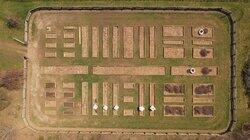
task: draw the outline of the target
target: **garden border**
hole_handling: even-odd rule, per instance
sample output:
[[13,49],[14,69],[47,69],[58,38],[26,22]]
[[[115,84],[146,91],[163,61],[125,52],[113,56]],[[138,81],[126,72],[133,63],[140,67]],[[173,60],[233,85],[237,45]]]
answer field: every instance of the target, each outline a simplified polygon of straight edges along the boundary
[[26,97],[27,85],[26,81],[27,75],[28,59],[24,56],[24,73],[25,79],[24,77],[23,92],[23,104],[22,117],[24,121],[25,125],[34,131],[38,132],[42,131],[52,133],[80,133],[97,134],[95,133],[102,134],[126,134],[149,135],[221,135],[230,132],[232,132],[235,127],[236,121],[237,123],[236,112],[237,107],[236,104],[237,89],[236,84],[236,28],[235,24],[236,22],[232,16],[231,12],[225,9],[221,8],[205,8],[183,7],[39,7],[29,11],[25,21],[24,43],[28,44],[28,30],[29,20],[32,14],[37,11],[44,10],[122,10],[120,11],[127,10],[147,10],[152,11],[157,10],[157,11],[161,10],[166,11],[180,11],[203,12],[218,12],[225,15],[228,19],[230,26],[229,28],[230,32],[230,40],[231,72],[231,83],[230,102],[231,100],[230,109],[230,120],[226,129],[218,130],[218,132],[204,133],[198,132],[194,132],[190,130],[184,131],[180,131],[176,130],[169,132],[144,132],[122,131],[111,131],[107,130],[101,131],[98,130],[82,131],[76,129],[72,130],[58,129],[52,129],[52,131],[48,130],[42,130],[36,127],[30,120],[29,115],[29,111],[26,110],[26,102],[28,102]]

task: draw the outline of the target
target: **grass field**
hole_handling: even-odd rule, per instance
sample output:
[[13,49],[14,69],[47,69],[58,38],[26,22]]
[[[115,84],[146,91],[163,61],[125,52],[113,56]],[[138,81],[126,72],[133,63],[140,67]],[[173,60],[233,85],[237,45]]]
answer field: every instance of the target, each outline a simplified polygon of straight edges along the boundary
[[[232,11],[233,15],[236,19],[237,23],[237,69],[237,82],[238,86],[237,105],[238,103],[237,116],[238,120],[237,124],[236,131],[240,130],[242,123],[249,121],[250,110],[246,108],[248,98],[244,94],[244,90],[241,78],[241,70],[250,52],[250,46],[249,48],[250,40],[249,35],[250,26],[248,22],[250,15],[250,3],[231,3],[209,2],[200,2],[202,3],[194,2],[157,2],[135,2],[131,1],[123,2],[111,2],[113,1],[105,2],[98,1],[94,2],[75,2],[77,3],[69,2],[54,2],[49,1],[39,2],[22,2],[6,1],[2,0],[0,8],[0,31],[2,32],[0,36],[1,42],[5,41],[12,44],[11,46],[16,46],[12,40],[11,37],[23,38],[23,30],[24,26],[22,22],[20,29],[7,29],[4,23],[5,18],[11,16],[17,17],[23,22],[28,10],[34,8],[38,6],[74,6],[72,5],[94,6],[143,6],[180,6],[203,7],[222,7]],[[0,45],[1,49],[0,55],[6,59],[0,59],[0,66],[1,70],[4,70],[14,68],[20,68],[22,65],[22,61],[21,57],[24,52],[23,50],[21,54],[15,51],[9,51],[8,54],[2,52],[7,50],[6,45]],[[12,57],[14,56],[20,56],[18,57]],[[4,61],[8,59],[8,62]],[[176,64],[180,64],[177,61]],[[146,62],[142,62],[142,64]]]
[[[33,100],[38,99],[42,108],[41,113],[34,113],[35,122],[40,119],[41,121],[36,125],[47,125],[48,121],[44,121],[45,115],[40,115],[48,108],[43,108],[43,99],[35,94],[37,91],[41,96],[44,91],[42,85],[33,85],[36,76],[31,73],[39,73],[39,70],[35,69],[35,65],[40,62],[42,66],[68,66],[72,65],[97,66],[118,66],[122,67],[153,66],[165,66],[167,72],[158,76],[130,76],[135,71],[129,71],[132,73],[127,73],[128,76],[107,76],[105,73],[100,75],[90,68],[89,74],[76,75],[76,84],[83,82],[88,82],[90,84],[95,82],[102,86],[102,82],[118,83],[121,85],[125,82],[129,82],[142,83],[146,84],[145,99],[145,107],[149,106],[149,96],[148,85],[151,83],[156,83],[155,105],[157,109],[154,118],[147,115],[141,119],[136,110],[138,98],[138,91],[134,90],[132,93],[121,88],[119,94],[118,98],[121,109],[117,116],[112,116],[110,109],[108,118],[103,116],[101,107],[98,110],[98,116],[80,116],[79,108],[73,110],[75,115],[63,116],[63,112],[67,110],[61,107],[61,103],[58,103],[57,108],[60,108],[57,116],[49,116],[52,121],[54,117],[57,120],[50,126],[71,127],[96,128],[160,129],[178,129],[183,130],[187,129],[194,130],[221,130],[227,127],[229,120],[229,115],[230,63],[230,56],[228,24],[221,14],[215,13],[167,13],[137,12],[133,13],[127,12],[114,12],[101,13],[97,12],[85,13],[67,13],[61,12],[57,14],[53,12],[49,13],[45,12],[38,12],[33,15],[29,22],[30,27],[29,36],[28,52],[28,56],[30,60],[29,67],[28,90],[28,94],[34,94]],[[89,38],[88,42],[92,43],[92,47],[89,48],[89,55],[95,49],[99,55],[95,54],[87,58],[82,58],[81,53],[77,52],[83,47],[77,43],[77,39],[62,39],[62,34],[67,32],[76,33],[75,29],[68,31],[63,29],[66,25],[75,26],[100,26],[94,30],[99,30],[98,34],[102,37],[102,25],[109,26],[109,30],[114,26],[118,26],[120,39],[119,40],[119,58],[103,58],[101,55],[103,51],[102,46],[102,40],[99,47],[93,47],[97,36],[96,35]],[[215,109],[213,117],[207,118],[196,118],[192,116],[192,84],[195,83],[212,83],[216,86],[214,96],[216,101],[213,105]],[[164,111],[163,95],[164,83],[184,83],[186,88],[184,97],[187,101],[183,103],[186,109],[185,115],[180,117],[164,117],[163,113]],[[162,27],[166,25],[183,25],[185,35],[181,38],[186,43],[182,47],[186,49],[186,58],[174,59],[169,59],[163,58],[162,50],[165,46],[162,43],[165,38],[162,35]],[[213,46],[215,53],[215,59],[201,60],[192,58],[192,48],[198,47],[192,44],[191,27],[208,26],[213,28]],[[219,74],[211,77],[201,76],[171,76],[170,71],[170,66],[183,66],[217,66],[219,70]],[[129,38],[125,41],[126,36],[121,29],[125,32],[125,29],[132,30],[134,43],[138,44],[138,35],[136,34],[138,26],[144,26],[146,31],[145,36],[146,59],[139,58],[139,48],[134,45],[134,51],[130,54],[124,53],[131,51],[122,48],[131,47],[129,43]],[[155,58],[149,58],[151,52],[150,47],[149,30],[148,26],[155,26]],[[129,104],[122,102],[122,96],[127,94],[133,96],[136,100],[136,102]],[[122,109],[132,109],[136,112],[133,117],[123,117],[122,113]],[[62,51],[76,51],[76,58],[63,58]],[[54,79],[59,79],[63,77],[51,75],[41,75],[42,78],[41,83]],[[74,41],[76,45],[74,49],[64,48],[61,42]],[[55,58],[44,58],[43,53],[50,51],[57,52],[58,56]],[[101,106],[102,104],[102,87],[99,86],[96,102]],[[46,39],[42,36],[47,33],[57,33],[58,39]],[[57,42],[57,48],[44,48],[45,42]],[[75,103],[81,103],[81,99],[79,100],[81,88],[77,87],[76,99]],[[89,105],[88,107],[91,111],[92,102],[91,95],[88,98]],[[53,32],[46,32],[44,28],[50,26]],[[110,32],[110,38],[107,44],[112,44],[112,32]],[[123,58],[123,54],[128,57],[133,57],[129,59]],[[125,28],[127,25],[135,28],[133,32],[133,28]],[[109,55],[113,51],[109,48]],[[146,109],[145,114],[150,113]],[[60,97],[57,101],[62,102]],[[39,112],[36,108],[34,112]],[[113,102],[109,102],[109,107],[112,103]],[[60,81],[56,84],[60,85]],[[192,79],[194,83],[190,83]],[[93,91],[92,96],[95,97]],[[79,35],[75,34],[75,37]],[[90,89],[88,94],[90,95]]]

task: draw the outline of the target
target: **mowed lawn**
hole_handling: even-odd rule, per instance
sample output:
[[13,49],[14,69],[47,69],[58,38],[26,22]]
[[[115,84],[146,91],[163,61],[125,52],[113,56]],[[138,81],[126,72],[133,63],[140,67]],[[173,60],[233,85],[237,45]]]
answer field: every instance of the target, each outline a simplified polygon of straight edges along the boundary
[[[100,1],[94,2],[78,2],[73,4],[73,2],[52,2],[48,1],[42,2],[20,2],[6,1],[2,0],[0,8],[0,29],[1,33],[0,38],[0,42],[4,41],[11,42],[14,44],[11,38],[13,36],[22,39],[24,24],[23,26],[23,22],[28,10],[34,8],[38,6],[71,6],[75,5],[92,6],[148,6],[182,6],[182,5],[194,7],[223,7],[229,10],[231,10],[237,22],[236,27],[237,25],[237,78],[238,78],[237,82],[238,86],[237,107],[238,107],[237,114],[238,120],[237,124],[236,131],[240,129],[243,122],[249,121],[250,110],[246,108],[248,99],[244,94],[244,90],[241,78],[241,70],[243,66],[246,59],[250,52],[250,46],[249,48],[250,40],[250,27],[249,23],[250,13],[250,3],[229,3],[207,2],[200,3],[174,2],[132,2],[134,1],[126,2],[104,2]],[[21,68],[22,62],[21,55],[17,52],[11,50],[11,53],[7,53],[7,48],[3,47],[5,45],[0,45],[2,47],[0,55],[2,55],[5,59],[0,59],[0,70],[4,70],[12,68]],[[21,26],[19,30],[13,29],[11,30],[7,29],[4,23],[5,18],[10,16],[11,17],[18,17],[21,21]],[[207,126],[208,127],[217,129],[225,127],[228,121],[228,118],[225,119],[221,117],[220,123]],[[199,122],[194,124],[189,127],[196,127],[195,125],[201,125],[205,123],[212,124],[208,122]],[[221,54],[226,56],[229,54],[226,54],[227,50],[220,50]],[[224,88],[227,88],[229,81],[225,80],[226,84],[220,85]],[[216,98],[222,98],[218,96],[225,96],[225,93],[221,95],[216,94]],[[183,78],[183,82],[188,82],[190,79]],[[161,79],[161,77],[157,77],[158,81],[163,81],[166,79]],[[176,61],[176,65],[184,63],[184,61],[180,62]],[[181,124],[181,126],[175,126],[179,128],[183,128],[185,124]],[[218,104],[226,104],[226,102],[222,102]],[[144,64],[147,62],[140,62],[140,64]],[[200,79],[195,79],[198,81],[203,81]],[[152,79],[157,78],[155,77],[151,77]],[[7,59],[8,63],[4,60]],[[228,113],[227,111],[222,113]],[[147,80],[151,80],[150,78]],[[170,77],[167,78],[171,79]]]

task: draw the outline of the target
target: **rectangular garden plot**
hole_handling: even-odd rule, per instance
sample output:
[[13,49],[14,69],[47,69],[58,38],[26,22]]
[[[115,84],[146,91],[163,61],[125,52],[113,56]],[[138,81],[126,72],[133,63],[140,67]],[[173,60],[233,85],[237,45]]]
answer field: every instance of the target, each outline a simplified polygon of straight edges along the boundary
[[[62,10],[38,10],[30,15],[26,27],[28,48],[27,61],[27,73],[25,93],[25,119],[35,130],[58,131],[72,132],[76,131],[93,133],[97,132],[138,133],[148,134],[152,132],[156,134],[165,134],[169,132],[181,132],[185,133],[192,132],[218,132],[226,128],[229,120],[228,113],[230,106],[229,98],[230,82],[230,59],[230,36],[227,23],[225,18],[221,19],[222,15],[216,12],[205,11],[201,12],[196,11],[190,12],[183,11],[151,10]],[[198,31],[205,28],[205,33],[199,36]],[[216,108],[215,112],[209,105]],[[193,105],[195,111],[192,115]],[[210,116],[204,118],[198,116]]]
[[196,117],[213,117],[214,113],[214,108],[215,107],[206,105],[202,106],[201,105],[199,106],[193,106],[193,116]]

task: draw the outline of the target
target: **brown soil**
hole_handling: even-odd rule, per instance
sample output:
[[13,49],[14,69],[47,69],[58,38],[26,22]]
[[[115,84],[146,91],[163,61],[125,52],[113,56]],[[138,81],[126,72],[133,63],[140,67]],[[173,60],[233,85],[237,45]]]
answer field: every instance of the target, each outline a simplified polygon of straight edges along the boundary
[[89,52],[89,43],[88,38],[89,40],[88,32],[89,34],[88,29],[88,27],[87,26],[83,26],[82,29],[82,57],[88,57],[89,55],[88,50]]
[[99,28],[97,27],[92,27],[92,57],[98,57],[99,49]]
[[64,107],[69,108],[73,108],[74,104],[73,102],[64,102]]
[[194,114],[197,115],[213,115],[214,108],[212,107],[214,106],[195,106],[194,109]]
[[208,68],[209,67],[204,67],[201,69],[201,73],[204,75],[210,74],[209,73],[213,70]]
[[48,98],[55,98],[55,92],[46,92],[46,93],[45,97]]
[[45,86],[46,89],[50,89],[55,88],[55,83],[46,83]]
[[109,43],[108,45],[109,41],[108,43],[109,39],[108,41],[109,37],[109,28],[107,27],[103,27],[103,57],[105,58],[109,57]]
[[195,88],[195,93],[198,94],[207,94],[212,93],[214,89],[213,90],[213,85],[201,85]]
[[163,36],[183,36],[184,34],[184,27],[182,26],[177,26],[173,25],[171,26],[164,26],[163,29]]
[[242,129],[244,130],[242,131],[250,131],[250,124],[244,124]]
[[131,27],[124,27],[124,33],[123,31],[124,37],[124,58],[133,58],[133,50],[134,46],[133,37],[134,39],[133,30],[135,28]]
[[65,98],[70,98],[68,97],[72,98],[74,94],[72,93],[74,92],[65,92],[64,95]]
[[119,56],[119,50],[118,46],[119,40],[118,42],[119,38],[118,27],[116,26],[114,27],[113,28],[113,43],[112,41],[113,45],[113,51],[112,49],[113,54],[113,58],[118,58]]
[[182,85],[177,85],[169,84],[165,84],[165,91],[169,93],[183,93],[184,91],[184,86]]
[[140,27],[139,30],[139,44],[140,58],[145,58],[145,38],[144,31],[144,27]]
[[150,51],[149,49],[150,53],[150,58],[155,58],[156,56],[155,41],[155,27],[153,26],[151,27],[150,28],[150,34],[149,38],[150,36],[149,43],[150,41],[149,47],[150,45]]
[[184,115],[185,112],[183,107],[179,106],[165,106],[165,114],[170,115]]
[[205,49],[201,49],[203,50],[200,50],[200,56],[202,57],[206,57],[208,54],[209,53],[211,52]]

